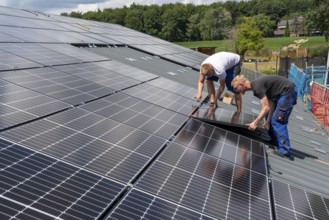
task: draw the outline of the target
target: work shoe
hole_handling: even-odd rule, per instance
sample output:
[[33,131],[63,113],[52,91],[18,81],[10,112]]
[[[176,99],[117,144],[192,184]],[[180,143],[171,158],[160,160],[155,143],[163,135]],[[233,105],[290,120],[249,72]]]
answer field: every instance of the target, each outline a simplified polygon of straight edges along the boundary
[[284,148],[280,148],[277,150],[273,151],[273,154],[278,156],[283,157],[292,158],[292,156],[290,152],[289,152]]

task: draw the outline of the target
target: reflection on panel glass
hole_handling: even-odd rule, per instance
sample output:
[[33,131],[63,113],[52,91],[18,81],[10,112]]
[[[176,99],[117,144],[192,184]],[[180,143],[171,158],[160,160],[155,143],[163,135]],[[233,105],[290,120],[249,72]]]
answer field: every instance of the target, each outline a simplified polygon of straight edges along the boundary
[[[190,87],[185,85],[166,78],[161,77],[148,82],[147,83],[157,87],[185,97],[191,99],[197,94],[197,89]],[[206,97],[206,95],[207,94],[203,93],[203,97]]]
[[238,126],[245,127],[247,123],[248,124],[252,122],[257,116],[258,115],[253,115],[241,112],[234,111],[227,109],[218,107],[215,110],[210,107],[201,107],[191,116],[200,120],[216,123],[220,123]]
[[329,215],[328,210],[329,199],[315,194],[285,183],[274,179],[272,181],[273,188],[272,186],[275,205],[275,212],[277,219],[329,219]]
[[117,73],[128,77],[131,78],[135,79],[139,81],[145,81],[156,78],[158,76],[151,73],[137,68],[118,61],[111,60],[111,61],[100,62],[94,63],[94,64],[98,66]]
[[266,175],[266,161],[264,158],[265,153],[264,150],[264,144],[231,132],[225,130],[196,120],[190,120],[183,129],[179,132],[174,140],[174,142],[196,150],[230,162],[238,164],[244,167],[261,173]]
[[[254,170],[254,164],[252,161],[254,154],[246,149],[252,149],[253,145],[251,139],[249,145],[244,146],[246,140],[242,142],[231,140],[225,140],[230,135],[225,131],[222,142],[217,141],[217,145],[213,145],[211,150],[207,151],[208,145],[207,145],[219,130],[212,129],[208,126],[203,127],[193,123],[190,127],[194,131],[188,130],[185,137],[188,139],[186,142],[182,141],[184,135],[180,137],[180,141],[175,140],[166,149],[159,158],[136,183],[136,187],[180,204],[218,219],[242,219],[246,216],[251,216],[250,219],[272,219],[269,197],[269,191],[267,182],[265,162],[263,157],[255,154],[258,158],[257,165],[263,168]],[[195,129],[197,131],[203,130],[211,133],[207,137],[202,135],[202,132],[194,133]],[[197,146],[190,147],[194,140],[201,137],[204,136],[198,142]],[[184,142],[185,146],[180,143]]]

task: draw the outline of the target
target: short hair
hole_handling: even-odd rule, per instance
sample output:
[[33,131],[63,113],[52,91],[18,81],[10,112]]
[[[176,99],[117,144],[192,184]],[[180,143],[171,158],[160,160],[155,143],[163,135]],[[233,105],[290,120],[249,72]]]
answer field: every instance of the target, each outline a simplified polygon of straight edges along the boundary
[[231,86],[234,87],[237,85],[235,84],[243,83],[247,81],[248,79],[243,75],[237,75],[231,82]]
[[205,75],[213,68],[211,64],[207,63],[203,63],[205,64],[202,64],[200,72],[202,75]]

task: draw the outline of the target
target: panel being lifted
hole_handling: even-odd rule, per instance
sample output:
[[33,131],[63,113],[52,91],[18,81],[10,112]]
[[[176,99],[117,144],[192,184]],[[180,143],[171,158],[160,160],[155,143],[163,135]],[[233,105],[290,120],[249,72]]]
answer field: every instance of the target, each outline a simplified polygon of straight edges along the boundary
[[215,124],[222,124],[234,126],[243,128],[247,128],[246,124],[248,124],[252,122],[257,116],[241,112],[234,111],[227,109],[219,107],[215,109],[211,107],[207,106],[203,106],[191,116],[199,120],[212,123]]

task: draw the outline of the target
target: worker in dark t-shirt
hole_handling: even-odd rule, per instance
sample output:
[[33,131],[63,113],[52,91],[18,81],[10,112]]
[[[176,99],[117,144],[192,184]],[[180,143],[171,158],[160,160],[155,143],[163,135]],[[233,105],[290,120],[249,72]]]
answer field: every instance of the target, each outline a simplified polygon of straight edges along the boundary
[[291,149],[288,131],[288,120],[297,99],[297,87],[288,79],[281,76],[262,76],[252,81],[250,81],[242,75],[238,75],[232,80],[231,84],[235,92],[244,94],[247,91],[253,90],[253,95],[260,99],[260,102],[262,106],[261,112],[254,121],[247,125],[249,130],[255,130],[259,122],[265,117],[266,121],[261,127],[269,129],[269,135],[271,136],[273,144],[278,147],[277,155],[290,157],[291,153]]

